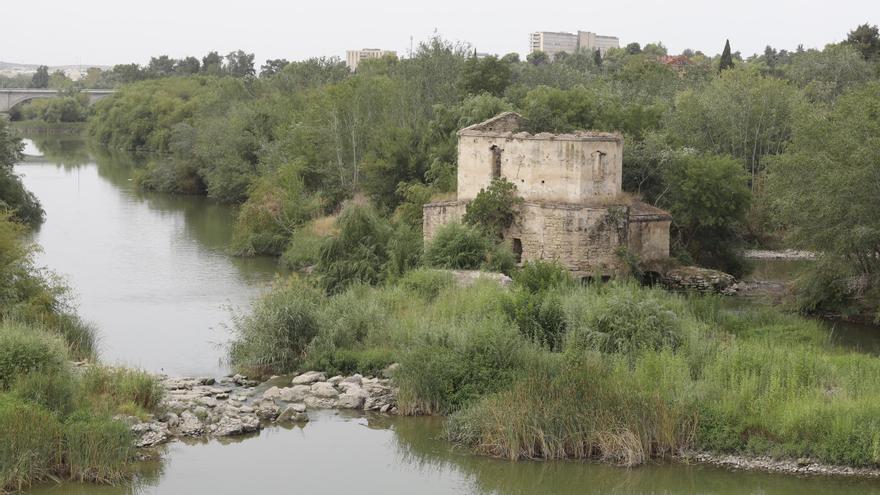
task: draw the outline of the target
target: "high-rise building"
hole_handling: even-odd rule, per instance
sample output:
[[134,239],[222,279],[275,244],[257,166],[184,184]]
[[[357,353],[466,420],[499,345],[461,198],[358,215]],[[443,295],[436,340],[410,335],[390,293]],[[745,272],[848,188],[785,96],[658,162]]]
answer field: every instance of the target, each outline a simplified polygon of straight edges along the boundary
[[376,48],[365,48],[358,50],[348,50],[346,53],[346,62],[351,71],[356,71],[358,66],[361,61],[369,59],[376,59],[381,58],[386,55],[392,55],[396,56],[396,51],[384,50]]
[[548,54],[552,58],[559,52],[573,53],[578,50],[599,51],[604,56],[609,48],[619,48],[619,38],[611,36],[604,36],[588,31],[578,31],[577,34],[562,32],[534,32],[530,34],[530,52],[541,51]]

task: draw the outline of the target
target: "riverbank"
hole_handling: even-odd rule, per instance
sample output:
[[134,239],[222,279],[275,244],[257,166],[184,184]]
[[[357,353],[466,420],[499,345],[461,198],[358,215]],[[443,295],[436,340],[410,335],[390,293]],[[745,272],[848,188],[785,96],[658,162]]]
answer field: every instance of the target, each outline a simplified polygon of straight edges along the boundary
[[87,129],[87,122],[65,122],[51,123],[39,120],[28,120],[26,121],[15,121],[11,122],[11,128],[18,136],[85,136]]

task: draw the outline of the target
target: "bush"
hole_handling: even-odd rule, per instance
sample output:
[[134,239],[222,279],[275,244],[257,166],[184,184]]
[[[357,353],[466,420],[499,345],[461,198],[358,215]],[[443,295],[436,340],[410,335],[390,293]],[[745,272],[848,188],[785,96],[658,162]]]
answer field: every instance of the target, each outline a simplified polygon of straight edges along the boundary
[[291,270],[301,270],[317,264],[319,260],[321,246],[325,238],[317,234],[308,226],[304,226],[293,233],[285,250],[281,257],[281,264]]
[[464,322],[460,327],[444,328],[435,328],[426,339],[403,356],[395,378],[399,387],[398,402],[403,414],[423,414],[450,413],[486,394],[506,388],[526,365],[530,348],[504,318],[492,318],[476,321]]
[[504,242],[500,242],[493,245],[488,252],[484,262],[481,266],[483,270],[502,273],[508,275],[512,273],[516,266],[516,258],[508,243]]
[[404,223],[399,223],[394,229],[388,240],[387,247],[387,252],[388,260],[386,266],[386,273],[389,280],[402,276],[408,271],[416,267],[421,263],[423,247],[423,239],[421,229],[415,229]]
[[230,348],[230,362],[238,369],[254,375],[279,374],[296,370],[302,362],[308,346],[319,330],[319,304],[324,296],[296,278],[292,278],[257,299],[249,315],[235,315],[233,329],[235,336]]
[[91,366],[82,374],[82,387],[85,395],[92,405],[104,407],[109,414],[116,414],[120,408],[133,405],[145,412],[155,412],[162,398],[164,391],[154,376],[142,371],[123,368],[115,368],[100,366]]
[[248,256],[263,254],[281,255],[293,232],[300,228],[320,210],[321,204],[317,197],[306,192],[300,173],[301,166],[295,165],[286,165],[271,174],[259,178],[248,190],[248,199],[241,207],[233,232],[232,249],[236,254]]
[[68,356],[66,347],[61,339],[38,330],[15,323],[7,322],[0,322],[0,389],[6,389],[20,376],[35,372],[58,373],[63,372],[67,366]]
[[455,282],[452,273],[428,269],[419,269],[408,272],[398,281],[398,285],[402,287],[407,291],[415,294],[427,301],[431,301],[436,298],[441,291],[453,286]]
[[392,232],[391,226],[371,207],[352,204],[344,209],[337,221],[339,232],[326,240],[321,247],[320,259],[316,267],[316,272],[328,293],[332,294],[340,292],[351,284],[359,282],[375,285],[384,280],[388,259],[387,244]]
[[588,303],[576,296],[568,298],[565,309],[569,335],[568,348],[580,351],[587,349],[595,350],[606,353],[620,353],[633,355],[646,350],[675,349],[683,341],[678,317],[656,293],[649,291],[635,297],[625,285],[610,288],[609,293]]
[[520,269],[513,273],[512,277],[516,285],[531,293],[536,293],[551,289],[573,287],[573,280],[569,272],[557,261],[527,261]]
[[187,159],[170,158],[150,161],[144,169],[137,170],[134,179],[136,186],[145,191],[152,191],[175,194],[205,194],[206,187],[193,160]]
[[0,392],[0,458],[0,490],[11,490],[20,491],[29,486],[34,482],[52,478],[62,461],[62,428],[57,418],[41,406],[26,402],[14,396]]
[[19,398],[41,406],[47,410],[56,412],[62,417],[68,416],[74,409],[77,390],[76,382],[71,374],[57,371],[50,372],[38,371],[19,376],[12,385],[11,390],[12,394]]
[[130,430],[124,423],[105,418],[80,415],[67,422],[64,426],[64,441],[66,453],[66,463],[70,478],[77,481],[85,481],[111,483],[122,481],[128,477],[130,465],[134,460],[135,454],[134,439]]
[[428,266],[451,269],[479,269],[492,245],[491,241],[476,228],[456,223],[450,223],[440,228],[425,252],[425,262]]
[[565,315],[559,294],[546,292],[532,293],[525,290],[518,290],[513,299],[509,301],[507,311],[511,318],[516,324],[521,334],[528,340],[553,351],[561,350],[566,331]]
[[476,226],[492,238],[500,238],[502,234],[513,222],[515,218],[515,208],[524,201],[516,195],[516,186],[504,178],[494,178],[488,188],[481,190],[472,201],[467,204],[465,214],[463,218],[464,223]]

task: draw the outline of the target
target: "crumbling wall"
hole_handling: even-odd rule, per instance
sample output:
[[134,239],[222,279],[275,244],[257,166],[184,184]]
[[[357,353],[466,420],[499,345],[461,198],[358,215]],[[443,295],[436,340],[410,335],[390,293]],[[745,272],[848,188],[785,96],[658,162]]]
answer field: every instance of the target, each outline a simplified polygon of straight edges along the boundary
[[527,201],[537,201],[579,203],[614,198],[620,193],[622,185],[622,139],[614,135],[590,133],[555,135],[546,133],[534,135],[526,133],[488,133],[480,131],[462,131],[459,138],[458,151],[458,200],[472,200],[482,188],[487,188],[493,177],[500,175],[516,185],[520,196]]
[[628,225],[627,246],[629,251],[643,261],[650,261],[668,258],[670,241],[669,232],[671,221],[659,219],[631,219]]
[[625,234],[625,220],[614,214],[614,208],[600,207],[589,207],[581,205],[542,203],[524,203],[520,208],[516,222],[505,233],[505,239],[512,243],[514,239],[519,239],[522,247],[522,261],[555,260],[579,276],[617,273],[623,266],[616,252]]
[[430,203],[423,206],[423,238],[426,243],[430,242],[436,234],[437,230],[444,225],[451,222],[460,222],[466,210],[466,202],[454,201],[446,201],[442,202]]

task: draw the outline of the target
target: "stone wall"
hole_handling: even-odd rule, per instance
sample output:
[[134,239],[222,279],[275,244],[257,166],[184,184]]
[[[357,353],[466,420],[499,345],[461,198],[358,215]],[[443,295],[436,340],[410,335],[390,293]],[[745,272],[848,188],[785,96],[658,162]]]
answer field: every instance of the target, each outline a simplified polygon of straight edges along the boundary
[[620,193],[622,181],[622,142],[606,139],[588,139],[571,135],[531,135],[526,133],[514,134],[507,133],[496,135],[464,135],[460,137],[458,149],[458,200],[472,200],[482,189],[488,187],[493,177],[493,171],[500,169],[500,175],[516,185],[519,196],[528,201],[539,201],[577,203],[614,198]]
[[505,238],[513,245],[517,238],[522,249],[521,261],[557,260],[577,276],[587,276],[595,273],[610,274],[618,271],[623,266],[615,251],[624,239],[625,219],[608,207],[592,207],[570,204],[524,203],[517,217],[517,221],[505,234]]
[[465,212],[466,202],[454,201],[446,201],[442,202],[430,203],[423,206],[423,239],[426,244],[431,241],[440,227],[451,222],[460,222]]

